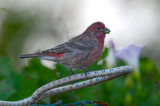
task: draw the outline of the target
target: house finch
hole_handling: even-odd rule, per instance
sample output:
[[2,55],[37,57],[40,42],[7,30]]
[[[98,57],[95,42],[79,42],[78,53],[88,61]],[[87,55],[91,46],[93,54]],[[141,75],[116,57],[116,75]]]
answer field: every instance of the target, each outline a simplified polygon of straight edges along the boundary
[[66,42],[48,50],[45,50],[40,53],[31,54],[27,54],[19,56],[19,58],[29,58],[38,57],[39,59],[43,59],[53,61],[63,65],[67,67],[71,70],[72,74],[74,74],[73,70],[74,71],[76,69],[80,69],[85,71],[89,71],[86,68],[96,61],[101,55],[103,51],[104,45],[105,34],[109,34],[110,32],[111,31],[107,28],[105,26],[102,22],[95,22],[86,29],[83,33],[78,36],[77,36]]

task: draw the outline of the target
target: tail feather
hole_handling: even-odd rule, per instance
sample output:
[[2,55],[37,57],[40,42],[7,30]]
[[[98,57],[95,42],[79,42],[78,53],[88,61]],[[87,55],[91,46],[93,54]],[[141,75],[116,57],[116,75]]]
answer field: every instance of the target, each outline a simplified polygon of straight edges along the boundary
[[43,55],[41,53],[37,53],[35,54],[26,54],[18,56],[18,58],[30,58],[37,57],[41,57]]

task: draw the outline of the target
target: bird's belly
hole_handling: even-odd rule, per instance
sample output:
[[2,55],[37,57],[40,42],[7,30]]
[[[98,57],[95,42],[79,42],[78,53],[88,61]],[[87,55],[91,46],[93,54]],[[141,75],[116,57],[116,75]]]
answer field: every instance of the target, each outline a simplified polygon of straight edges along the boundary
[[102,51],[95,51],[91,53],[91,54],[85,62],[84,60],[84,65],[83,66],[87,67],[94,63],[101,55],[102,53]]
[[78,69],[83,66],[83,64],[86,60],[89,54],[89,52],[83,51],[84,52],[77,50],[74,51],[66,53],[64,57],[59,61],[59,63],[70,68],[73,68]]

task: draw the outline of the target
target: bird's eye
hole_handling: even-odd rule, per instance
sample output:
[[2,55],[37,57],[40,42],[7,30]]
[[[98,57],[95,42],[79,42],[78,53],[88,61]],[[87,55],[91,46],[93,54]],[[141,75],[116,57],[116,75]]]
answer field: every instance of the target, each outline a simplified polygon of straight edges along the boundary
[[102,28],[98,27],[97,30],[100,30]]

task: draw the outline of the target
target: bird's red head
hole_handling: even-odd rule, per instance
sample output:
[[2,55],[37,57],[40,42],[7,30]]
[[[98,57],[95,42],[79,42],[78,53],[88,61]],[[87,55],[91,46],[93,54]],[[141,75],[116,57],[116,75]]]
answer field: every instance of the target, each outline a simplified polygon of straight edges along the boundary
[[88,27],[84,33],[81,35],[85,36],[90,39],[94,39],[94,40],[98,41],[98,42],[100,45],[101,50],[103,50],[104,44],[105,34],[109,34],[110,32],[111,31],[107,28],[106,27],[102,22],[96,22],[94,23]]
[[87,28],[91,28],[89,29],[99,28],[97,27],[104,29],[105,27],[104,23],[100,22],[96,22],[94,23]]
[[102,35],[105,36],[105,34],[109,34],[110,32],[111,31],[107,28],[106,27],[104,24],[105,23],[100,22],[96,22],[94,23],[88,27],[86,31],[84,33],[91,36],[98,37],[100,36],[98,35]]

